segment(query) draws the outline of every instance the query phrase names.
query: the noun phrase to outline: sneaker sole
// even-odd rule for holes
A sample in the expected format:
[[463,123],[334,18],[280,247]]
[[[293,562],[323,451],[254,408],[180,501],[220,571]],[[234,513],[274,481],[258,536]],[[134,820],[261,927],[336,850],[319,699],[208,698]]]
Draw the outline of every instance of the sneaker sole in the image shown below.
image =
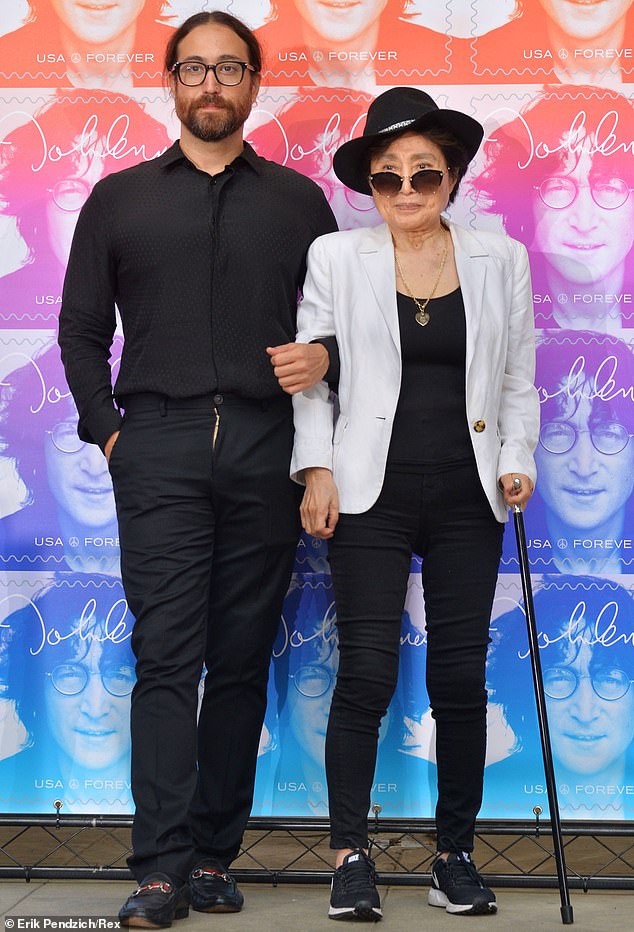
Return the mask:
[[432,888],[428,894],[428,905],[443,908],[450,914],[460,915],[480,915],[493,914],[497,912],[497,902],[483,901],[470,904],[454,904],[450,902],[448,898],[442,891]]
[[353,908],[348,907],[342,908],[329,906],[329,918],[336,920],[375,922],[382,919],[382,909],[378,907],[365,906],[361,905]]

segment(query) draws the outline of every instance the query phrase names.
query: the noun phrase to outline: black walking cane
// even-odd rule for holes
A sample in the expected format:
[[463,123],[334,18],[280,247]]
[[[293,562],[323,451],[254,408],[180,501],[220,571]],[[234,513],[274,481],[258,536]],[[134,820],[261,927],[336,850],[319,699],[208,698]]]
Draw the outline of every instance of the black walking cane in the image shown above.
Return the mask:
[[[554,850],[559,884],[561,904],[560,910],[563,924],[572,924],[574,921],[568,886],[560,818],[545,698],[533,599],[529,562],[524,523],[521,506],[515,504],[512,509],[513,513],[528,634],[532,670],[545,775],[550,812]],[[521,490],[521,479],[516,478],[512,481],[514,490]]]

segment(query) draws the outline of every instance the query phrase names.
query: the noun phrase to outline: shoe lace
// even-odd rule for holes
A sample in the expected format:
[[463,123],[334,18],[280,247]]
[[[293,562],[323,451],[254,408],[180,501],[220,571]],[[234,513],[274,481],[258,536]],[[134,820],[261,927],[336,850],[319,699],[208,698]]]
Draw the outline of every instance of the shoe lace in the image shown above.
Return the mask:
[[357,893],[361,893],[367,890],[368,886],[374,886],[376,874],[372,864],[365,856],[360,856],[358,861],[347,863],[340,875],[342,883],[346,891],[353,894]]
[[484,887],[483,881],[472,862],[459,855],[454,860],[448,861],[447,866],[452,882],[456,885],[468,884],[472,883],[481,888]]

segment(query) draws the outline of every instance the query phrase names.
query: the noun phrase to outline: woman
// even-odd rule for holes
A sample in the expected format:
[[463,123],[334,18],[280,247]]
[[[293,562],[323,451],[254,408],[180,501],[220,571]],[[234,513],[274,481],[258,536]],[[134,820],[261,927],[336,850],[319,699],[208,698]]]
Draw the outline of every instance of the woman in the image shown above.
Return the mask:
[[1,807],[4,812],[54,814],[53,801],[60,798],[65,813],[123,814],[131,812],[129,702],[135,680],[134,659],[130,644],[133,622],[120,583],[108,577],[70,575],[57,577],[47,589],[18,608],[2,622],[2,632],[7,639],[3,697],[13,702],[28,736],[25,747],[0,764]]
[[[555,571],[578,574],[609,575],[628,573],[633,557],[627,531],[632,527],[631,495],[634,488],[634,412],[632,402],[634,391],[634,356],[628,345],[618,338],[602,337],[583,331],[558,331],[556,340],[550,338],[537,348],[536,382],[541,400],[540,440],[535,454],[540,484],[527,524],[529,552],[535,572]],[[509,528],[504,541],[503,564],[506,571],[518,572],[515,542]]]
[[[623,587],[607,580],[581,576],[546,577],[543,587],[534,597],[550,733],[560,805],[566,818],[615,820],[634,817],[633,797],[626,795],[634,777],[634,601]],[[534,804],[544,805],[544,780],[524,611],[519,608],[497,619],[492,629],[492,644],[487,677],[493,692],[492,701],[500,703],[515,737],[513,752],[507,759],[486,769],[488,817],[531,818]]]
[[291,470],[295,479],[307,483],[301,515],[306,531],[329,540],[339,632],[340,665],[329,721],[326,752],[333,848],[338,849],[330,915],[374,919],[381,914],[372,865],[367,856],[367,816],[379,725],[396,684],[400,627],[412,552],[421,555],[428,635],[427,686],[436,723],[439,796],[436,814],[439,856],[434,863],[430,903],[455,912],[494,912],[495,895],[485,887],[469,857],[481,794],[486,741],[485,655],[507,505],[526,504],[536,475],[532,452],[537,441],[538,403],[533,385],[534,351],[530,279],[525,248],[499,234],[477,234],[450,224],[442,217],[482,139],[482,126],[463,113],[441,109],[419,89],[394,88],[379,96],[370,107],[363,135],[338,148],[333,167],[341,182],[372,197],[384,224],[318,238],[309,251],[308,274],[298,315],[299,341],[335,333],[340,349],[339,416],[333,435],[331,403],[324,383],[295,397],[296,437]]
[[580,84],[611,85],[632,81],[633,73],[631,51],[634,40],[634,18],[631,11],[632,0],[601,0],[595,3],[584,0],[517,0],[515,15],[508,24],[480,36],[481,21],[490,15],[485,3],[473,4],[472,19],[479,38],[472,40],[469,72],[454,79],[468,81],[476,79],[488,84],[500,81],[535,84],[558,81]]
[[487,163],[473,185],[483,211],[501,216],[506,232],[524,242],[530,253],[537,327],[563,327],[619,334],[623,328],[634,328],[634,272],[632,248],[634,241],[634,160],[630,145],[634,135],[634,107],[631,101],[611,91],[588,87],[552,87],[523,111],[489,135],[484,147]]
[[165,127],[149,115],[143,107],[130,98],[96,91],[90,93],[69,91],[52,98],[26,123],[11,131],[0,146],[0,213],[13,218],[26,247],[26,260],[21,267],[0,279],[0,317],[9,327],[57,329],[63,279],[79,211],[99,178],[160,155],[171,144]]
[[[112,484],[106,461],[99,448],[82,442],[77,435],[78,415],[64,376],[59,347],[55,344],[5,376],[0,393],[0,437],[3,455],[11,461],[22,484],[24,493],[20,509],[0,520],[0,568],[23,571],[72,569],[81,572],[119,573],[119,551],[117,522]],[[116,340],[112,350],[113,366],[118,366],[121,344]]]
[[163,80],[162,63],[164,48],[173,30],[157,21],[166,0],[106,0],[84,3],[73,0],[29,0],[30,16],[27,24],[0,38],[0,87],[47,87],[72,86],[86,88],[105,88],[128,92],[135,86],[160,86]]

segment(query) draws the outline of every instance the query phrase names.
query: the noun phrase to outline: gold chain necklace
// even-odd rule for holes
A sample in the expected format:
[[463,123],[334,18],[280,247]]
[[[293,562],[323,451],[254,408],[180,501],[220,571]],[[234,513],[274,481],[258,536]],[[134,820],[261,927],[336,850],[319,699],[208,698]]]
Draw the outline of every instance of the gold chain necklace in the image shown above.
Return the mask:
[[422,302],[416,298],[404,278],[403,273],[398,257],[395,244],[394,245],[395,264],[404,285],[410,297],[414,302],[417,309],[415,319],[418,324],[423,327],[429,323],[430,316],[426,309],[435,294],[442,276],[448,254],[449,246],[449,237],[445,236],[445,247],[439,271],[430,295]]

